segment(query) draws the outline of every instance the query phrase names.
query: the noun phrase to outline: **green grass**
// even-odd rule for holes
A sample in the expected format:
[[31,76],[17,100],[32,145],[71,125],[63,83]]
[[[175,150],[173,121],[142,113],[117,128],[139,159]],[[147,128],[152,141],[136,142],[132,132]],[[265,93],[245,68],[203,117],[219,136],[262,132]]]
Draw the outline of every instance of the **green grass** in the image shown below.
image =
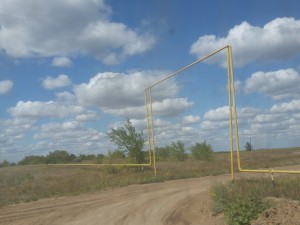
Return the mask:
[[[0,168],[0,206],[24,202],[33,201],[42,198],[69,195],[73,195],[98,190],[103,190],[109,188],[120,187],[132,184],[140,184],[187,178],[230,173],[230,162],[229,153],[214,153],[214,160],[209,162],[196,160],[189,158],[184,161],[170,161],[157,163],[157,176],[155,177],[152,169],[148,168],[140,169],[142,168],[114,167],[86,168],[76,168],[59,166],[55,167],[43,165],[39,166],[17,166]],[[241,152],[242,165],[252,168],[257,168],[281,166],[300,164],[300,149],[287,149],[283,150],[271,150],[247,152]]]
[[211,189],[211,194],[214,201],[213,206],[213,214],[223,213],[229,225],[248,225],[253,220],[262,212],[270,206],[270,203],[263,199],[267,197],[278,197],[296,200],[300,200],[300,175],[290,175],[288,176],[282,176],[277,178],[273,183],[271,179],[265,178],[256,178],[235,180],[234,182],[230,182],[226,184],[218,184]]

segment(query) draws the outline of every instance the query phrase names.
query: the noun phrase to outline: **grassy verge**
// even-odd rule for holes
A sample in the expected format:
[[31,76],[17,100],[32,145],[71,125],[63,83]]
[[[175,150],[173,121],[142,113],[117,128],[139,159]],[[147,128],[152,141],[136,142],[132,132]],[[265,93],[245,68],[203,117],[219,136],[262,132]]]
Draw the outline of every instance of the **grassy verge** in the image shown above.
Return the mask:
[[267,178],[262,178],[242,179],[226,184],[221,184],[214,186],[211,190],[212,197],[214,201],[213,210],[213,214],[224,213],[224,214],[229,225],[248,225],[253,220],[262,212],[270,206],[270,203],[264,200],[267,197],[275,197],[286,198],[296,200],[300,200],[300,177],[295,175],[291,175],[289,176],[282,176],[278,178],[273,182]]

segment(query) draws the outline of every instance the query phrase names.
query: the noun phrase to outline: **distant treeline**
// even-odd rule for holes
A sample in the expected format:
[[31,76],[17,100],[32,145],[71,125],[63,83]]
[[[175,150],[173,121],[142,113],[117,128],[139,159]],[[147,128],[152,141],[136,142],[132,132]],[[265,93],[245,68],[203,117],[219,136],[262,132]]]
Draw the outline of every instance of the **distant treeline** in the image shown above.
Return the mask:
[[[71,163],[79,163],[83,162],[96,163],[124,163],[135,162],[126,152],[119,150],[109,151],[107,155],[103,154],[87,154],[81,154],[77,156],[73,154],[71,154],[64,150],[56,150],[52,152],[49,152],[47,156],[42,156],[30,155],[25,157],[17,163],[11,163],[5,160],[0,163],[0,167],[3,167],[19,165],[29,165],[48,164]],[[183,142],[177,141],[163,147],[156,147],[156,157],[158,161],[183,161],[188,158],[188,154],[185,147]],[[210,145],[205,142],[201,143],[197,143],[189,148],[191,157],[197,160],[203,160],[207,161],[213,159],[213,150]],[[149,156],[147,151],[145,151],[141,151],[147,161]]]
[[71,154],[64,150],[56,150],[52,152],[49,152],[49,154],[45,156],[38,156],[30,155],[32,156],[27,156],[18,163],[20,165],[25,165],[46,164],[51,164],[68,163],[72,163],[81,162],[87,160],[100,160],[106,157],[102,154],[94,155],[95,154],[84,155],[86,154],[81,154],[78,156]]

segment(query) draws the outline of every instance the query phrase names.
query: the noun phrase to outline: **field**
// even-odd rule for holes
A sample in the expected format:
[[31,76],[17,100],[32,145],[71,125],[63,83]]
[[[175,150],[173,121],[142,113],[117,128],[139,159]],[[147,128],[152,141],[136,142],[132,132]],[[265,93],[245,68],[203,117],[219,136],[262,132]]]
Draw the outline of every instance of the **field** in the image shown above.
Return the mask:
[[[89,193],[101,190],[101,193],[112,193],[125,189],[114,188],[137,184],[155,183],[172,180],[209,176],[203,180],[203,184],[198,182],[201,180],[182,180],[181,185],[176,189],[176,181],[174,188],[176,191],[188,189],[189,183],[192,185],[189,196],[178,195],[178,201],[188,201],[184,197],[191,198],[192,193],[196,195],[204,192],[214,184],[230,180],[230,175],[220,175],[230,173],[230,167],[229,153],[214,153],[214,159],[211,161],[200,161],[189,158],[185,161],[179,162],[170,161],[157,163],[157,177],[154,177],[153,171],[149,168],[139,168],[105,167],[95,168],[73,167],[33,166],[19,166],[0,168],[0,201],[3,210],[8,209],[3,206],[24,202],[29,202],[44,198],[77,195],[79,199],[83,193]],[[290,149],[264,150],[247,152],[241,152],[241,160],[243,168],[270,168],[296,165],[300,165],[300,148],[292,148]],[[160,190],[163,186],[168,184],[168,181],[154,186]],[[146,186],[142,186],[140,191],[139,187],[138,192],[147,188],[146,194],[150,191]],[[246,174],[250,176],[255,176],[259,174]],[[147,198],[141,192],[141,198]],[[132,195],[133,193],[127,193],[123,195]],[[114,199],[115,203],[117,204],[118,199]],[[200,189],[193,190],[196,186]],[[263,176],[269,178],[269,174]],[[168,218],[173,218],[170,214]]]

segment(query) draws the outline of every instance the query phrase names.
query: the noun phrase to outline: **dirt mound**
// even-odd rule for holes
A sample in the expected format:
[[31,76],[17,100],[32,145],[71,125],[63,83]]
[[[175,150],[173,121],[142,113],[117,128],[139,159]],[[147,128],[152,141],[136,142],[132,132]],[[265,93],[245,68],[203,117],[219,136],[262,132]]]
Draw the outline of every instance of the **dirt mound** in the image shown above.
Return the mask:
[[259,218],[252,222],[251,225],[300,225],[300,201],[296,201],[279,198],[268,198],[268,200],[272,203],[272,207],[264,211],[259,217]]

